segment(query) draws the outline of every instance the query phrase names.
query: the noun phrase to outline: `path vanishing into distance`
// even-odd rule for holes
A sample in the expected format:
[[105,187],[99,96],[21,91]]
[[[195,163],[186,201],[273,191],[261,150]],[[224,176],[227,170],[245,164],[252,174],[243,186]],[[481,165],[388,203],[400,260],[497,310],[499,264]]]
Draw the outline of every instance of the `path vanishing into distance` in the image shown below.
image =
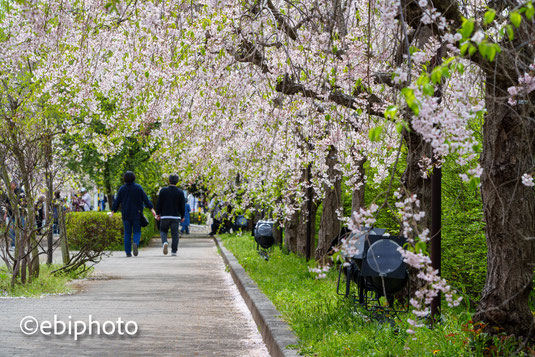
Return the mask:
[[[150,247],[140,249],[138,257],[126,258],[124,252],[115,252],[95,266],[94,277],[80,282],[81,292],[71,295],[46,296],[39,298],[0,298],[0,356],[72,356],[76,355],[99,356],[265,356],[269,355],[255,324],[220,256],[212,239],[203,234],[193,234],[180,240],[178,256],[163,255],[159,240],[153,239]],[[34,327],[35,318],[38,322],[49,321],[54,325],[54,314],[58,321],[64,322],[66,329],[71,321],[72,334],[64,333],[60,336],[45,336],[39,331],[31,336],[21,332],[21,320],[29,315],[24,324],[30,332]],[[86,332],[74,339],[74,324],[78,321],[79,331],[86,324]],[[115,333],[108,336],[102,331],[96,336],[97,324],[109,333],[113,326]],[[88,334],[90,314],[92,322],[92,335]],[[45,333],[52,331],[53,325],[49,330],[45,323]],[[56,326],[59,332],[62,326],[60,322]],[[129,335],[134,332],[137,324],[137,334]],[[123,335],[117,334],[120,327]]]

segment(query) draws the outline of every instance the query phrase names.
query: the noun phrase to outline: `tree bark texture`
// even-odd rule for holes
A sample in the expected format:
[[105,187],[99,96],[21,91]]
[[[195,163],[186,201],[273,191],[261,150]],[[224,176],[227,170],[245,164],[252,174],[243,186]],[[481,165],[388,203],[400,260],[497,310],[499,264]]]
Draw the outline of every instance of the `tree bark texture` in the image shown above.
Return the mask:
[[315,259],[318,260],[322,259],[328,252],[333,240],[340,232],[341,225],[338,217],[338,213],[342,207],[342,203],[341,172],[336,169],[337,159],[337,151],[335,147],[331,146],[326,161],[328,167],[327,172],[331,185],[324,184],[325,192],[325,197],[323,201],[323,207],[320,226],[318,234],[318,245],[315,254]]
[[47,239],[47,263],[48,265],[52,264],[53,260],[53,249],[54,251],[53,242],[53,223],[54,219],[53,208],[53,183],[50,171],[49,171],[47,167],[46,174],[46,183],[47,187],[46,204],[46,212]]
[[431,178],[424,178],[419,164],[424,157],[432,158],[432,150],[429,144],[425,142],[421,135],[413,131],[403,130],[403,138],[407,146],[406,168],[402,176],[402,185],[408,194],[416,194],[420,202],[420,210],[425,212],[425,216],[419,222],[420,230],[431,227]]
[[[508,333],[523,336],[534,336],[533,316],[528,305],[529,296],[532,291],[532,283],[535,264],[535,196],[533,188],[522,184],[521,177],[524,173],[532,172],[534,167],[535,141],[535,126],[533,108],[529,111],[520,105],[513,109],[502,99],[497,99],[491,86],[487,86],[487,114],[484,125],[483,151],[481,157],[481,164],[483,171],[481,178],[481,190],[486,227],[487,249],[487,274],[481,300],[474,318],[491,326],[502,328]],[[487,83],[493,80],[489,77]],[[506,88],[501,89],[506,93]],[[535,98],[530,98],[532,103]]]
[[[432,158],[432,149],[429,144],[425,142],[420,134],[412,131],[403,130],[403,138],[407,146],[406,168],[402,176],[402,185],[407,194],[416,194],[420,202],[420,210],[425,212],[425,216],[418,222],[418,227],[419,231],[431,228],[431,204],[432,190],[431,179],[423,177],[419,163],[423,157]],[[419,270],[411,266],[408,266],[409,280],[407,287],[397,295],[398,300],[403,304],[405,303],[406,288],[413,294],[425,284],[421,279],[417,277]]]
[[30,179],[29,177],[24,179],[24,186],[26,193],[26,203],[27,215],[25,219],[24,229],[23,230],[25,238],[28,242],[28,252],[31,252],[31,258],[28,265],[30,279],[38,278],[40,269],[39,260],[38,244],[36,228],[35,212],[34,205],[35,199],[31,193]]
[[62,203],[57,203],[58,219],[58,224],[60,248],[61,249],[63,265],[67,265],[69,263],[70,259],[67,236],[66,233],[66,220],[64,208]]
[[290,216],[290,218],[285,221],[284,234],[284,245],[288,251],[297,254],[297,240],[299,221],[299,212],[297,211]]
[[362,182],[362,185],[357,189],[353,191],[352,196],[351,215],[352,217],[353,212],[358,211],[365,206],[365,173],[364,164],[366,161],[365,157],[364,159],[358,160],[356,164],[358,165],[359,171],[357,182]]
[[109,163],[107,160],[104,164],[104,189],[107,199],[110,211],[111,210],[114,202],[114,196],[112,191],[111,178]]
[[279,246],[282,247],[282,227],[280,226],[278,221],[276,221],[273,228],[274,244]]
[[[299,214],[299,222],[297,230],[297,249],[296,253],[299,255],[306,256],[306,238],[307,224],[309,216],[309,213],[307,209],[307,203],[305,200],[301,206],[301,210]],[[316,234],[315,225],[315,219],[318,207],[316,202],[312,201],[312,211],[311,216],[313,220],[312,224],[311,243],[311,252],[313,251],[315,244],[315,232]],[[314,197],[309,199],[314,199]]]

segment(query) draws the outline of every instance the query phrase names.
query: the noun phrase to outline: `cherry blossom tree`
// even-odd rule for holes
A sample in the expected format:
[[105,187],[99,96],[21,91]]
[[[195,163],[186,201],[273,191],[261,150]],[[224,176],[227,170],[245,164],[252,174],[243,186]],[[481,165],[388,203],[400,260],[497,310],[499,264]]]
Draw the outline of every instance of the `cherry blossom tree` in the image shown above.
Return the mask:
[[[452,305],[456,303],[446,282],[432,268],[423,248],[429,239],[430,171],[451,156],[463,169],[462,179],[476,187],[481,185],[488,246],[488,275],[476,319],[514,334],[529,335],[534,321],[527,302],[532,286],[534,255],[533,129],[534,57],[530,35],[533,31],[533,6],[531,2],[463,3],[450,0],[426,1],[384,0],[361,2],[347,0],[317,1],[270,0],[230,1],[72,1],[66,2],[4,3],[1,28],[2,78],[4,82],[29,64],[32,82],[41,105],[59,108],[66,114],[63,124],[72,133],[91,138],[99,155],[106,158],[120,151],[126,138],[146,137],[165,170],[180,172],[183,184],[201,183],[214,193],[244,210],[263,203],[282,226],[285,220],[287,241],[293,251],[303,252],[301,228],[308,219],[307,199],[324,206],[316,257],[321,258],[343,218],[340,209],[341,182],[353,187],[354,203],[350,226],[356,229],[374,224],[377,213],[388,208],[398,214],[401,231],[413,244],[403,253],[408,264],[416,268],[424,286],[412,302],[416,312],[425,317],[429,301],[441,290]],[[388,191],[364,208],[364,183],[371,184],[388,183]],[[402,157],[407,160],[399,191],[393,189],[393,174]],[[476,139],[471,124],[484,122],[482,146]],[[85,135],[98,124],[100,135]]]

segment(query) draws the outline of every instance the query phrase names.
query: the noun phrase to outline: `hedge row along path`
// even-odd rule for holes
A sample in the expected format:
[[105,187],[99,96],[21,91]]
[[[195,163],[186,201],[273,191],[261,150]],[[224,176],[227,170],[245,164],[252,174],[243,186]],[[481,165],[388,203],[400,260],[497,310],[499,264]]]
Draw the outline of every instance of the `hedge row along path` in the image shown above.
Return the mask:
[[[178,257],[164,256],[158,240],[153,240],[151,246],[140,250],[139,257],[126,258],[123,252],[115,252],[95,267],[95,276],[103,279],[82,282],[82,292],[69,296],[48,296],[38,299],[0,299],[0,355],[33,355],[52,356],[96,355],[111,356],[137,355],[192,356],[268,356],[268,352],[244,302],[225,267],[213,241],[205,235],[195,234],[195,237],[181,238]],[[90,315],[95,322],[116,321],[119,317],[124,321],[135,321],[140,329],[135,337],[82,336],[75,342],[72,336],[55,337],[39,335],[25,336],[20,329],[20,321],[27,316],[34,316],[38,321],[48,320],[53,321],[55,313],[64,322],[79,320],[87,323]]]

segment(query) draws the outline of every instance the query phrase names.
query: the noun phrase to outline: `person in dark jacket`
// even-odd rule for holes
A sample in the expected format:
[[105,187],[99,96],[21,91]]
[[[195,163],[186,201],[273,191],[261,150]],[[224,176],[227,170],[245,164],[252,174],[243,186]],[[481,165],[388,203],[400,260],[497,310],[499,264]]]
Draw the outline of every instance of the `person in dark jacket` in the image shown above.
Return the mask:
[[175,185],[178,183],[178,175],[172,173],[169,177],[169,186],[162,188],[159,193],[156,208],[157,218],[160,222],[160,233],[164,255],[168,254],[168,246],[167,237],[169,229],[171,230],[172,242],[172,255],[176,255],[179,241],[179,222],[183,222],[185,217],[185,199],[184,192]]
[[[143,206],[151,209],[154,216],[156,216],[153,206],[143,189],[139,184],[134,183],[135,179],[135,174],[128,170],[123,176],[125,184],[121,186],[114,201],[111,213],[112,214],[118,211],[119,205],[121,205],[121,210],[124,229],[124,246],[127,257],[131,256],[132,250],[135,257],[138,255],[138,248],[141,236],[141,231],[140,218],[143,213]],[[132,243],[132,233],[133,235],[133,246]]]

